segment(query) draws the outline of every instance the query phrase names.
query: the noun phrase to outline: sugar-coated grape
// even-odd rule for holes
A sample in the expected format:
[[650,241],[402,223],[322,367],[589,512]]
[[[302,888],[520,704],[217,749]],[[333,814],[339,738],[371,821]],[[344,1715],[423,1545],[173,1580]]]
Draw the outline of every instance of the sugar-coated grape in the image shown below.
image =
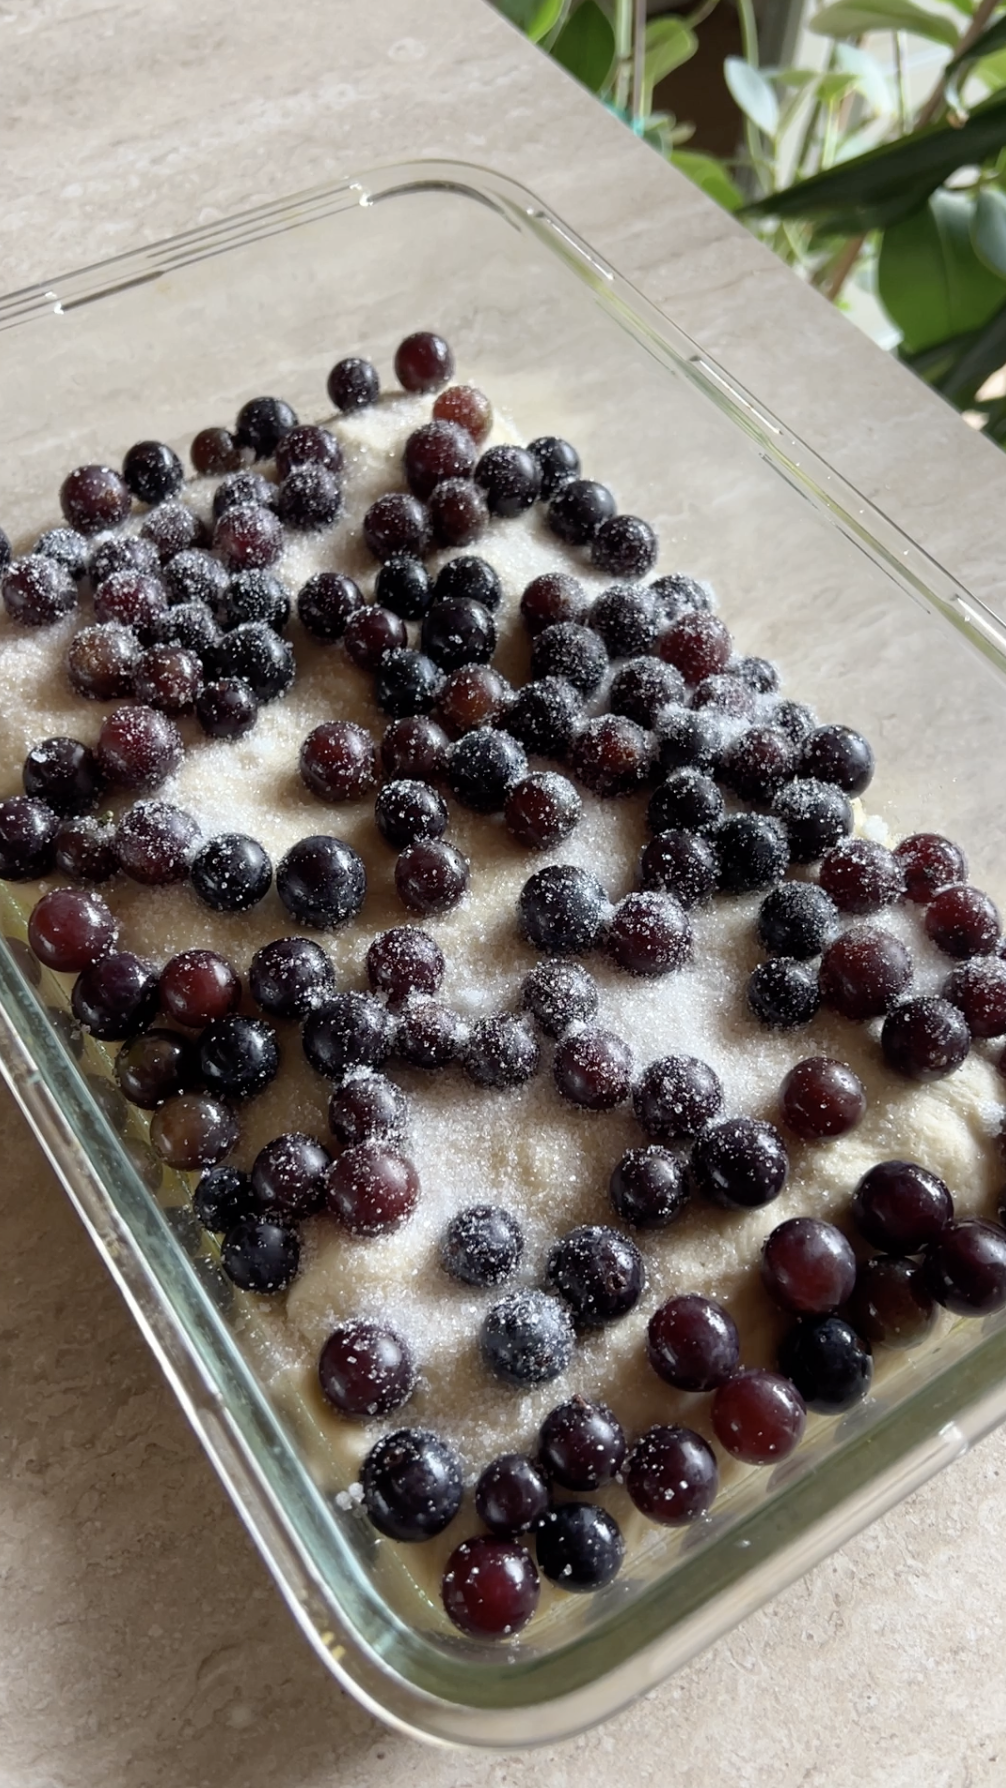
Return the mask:
[[606,946],[609,954],[619,967],[633,975],[648,977],[660,976],[683,967],[691,957],[693,941],[692,927],[683,909],[671,895],[657,892],[640,892],[627,895],[616,907],[607,929]]
[[822,956],[819,979],[822,1000],[847,1019],[860,1020],[883,1016],[895,1005],[910,983],[912,975],[912,958],[906,945],[893,934],[877,927],[864,926],[850,929],[827,946]]
[[714,1070],[698,1058],[682,1055],[669,1055],[650,1062],[633,1089],[633,1104],[637,1119],[648,1136],[663,1141],[685,1140],[696,1136],[721,1113],[724,1099],[722,1084]]
[[756,1119],[739,1117],[724,1121],[704,1132],[692,1147],[692,1166],[699,1189],[712,1201],[729,1209],[756,1208],[773,1200],[781,1191],[788,1174],[788,1155],[782,1137],[772,1124]]
[[463,1491],[462,1468],[452,1448],[433,1432],[421,1429],[403,1429],[382,1437],[365,1457],[360,1474],[367,1514],[381,1533],[400,1541],[419,1542],[433,1537],[447,1527],[459,1509]]
[[351,721],[337,720],[318,724],[306,738],[300,749],[299,764],[301,779],[312,794],[324,802],[341,803],[359,799],[375,785],[377,778],[377,761],[374,740],[366,729]]
[[664,1228],[678,1218],[687,1205],[690,1194],[685,1164],[667,1149],[654,1145],[647,1148],[628,1150],[621,1158],[613,1172],[609,1184],[609,1196],[617,1215],[632,1227],[647,1229]]
[[334,1081],[340,1081],[350,1069],[380,1066],[387,1058],[394,1044],[396,1025],[393,1015],[373,996],[350,991],[333,993],[309,1010],[303,1026],[302,1039],[305,1055],[315,1071]]
[[635,1444],[627,1458],[624,1475],[627,1490],[634,1505],[648,1518],[662,1525],[677,1526],[699,1519],[712,1506],[718,1487],[718,1471],[713,1450],[701,1436],[686,1427],[674,1425],[658,1425],[646,1431]]
[[466,1207],[454,1215],[445,1232],[440,1253],[442,1264],[451,1277],[463,1283],[483,1287],[502,1283],[516,1271],[522,1257],[524,1246],[523,1234],[515,1217],[501,1206],[480,1204]]
[[534,1528],[549,1504],[548,1482],[537,1464],[523,1454],[504,1454],[492,1461],[483,1471],[475,1487],[475,1504],[478,1515],[491,1532],[502,1537],[511,1537]]
[[391,1003],[400,1003],[413,993],[432,994],[438,990],[446,968],[445,958],[440,947],[428,933],[415,926],[399,926],[379,934],[372,940],[367,953],[366,964],[368,977],[374,990],[386,993]]
[[931,996],[925,996],[908,1000],[897,1006],[885,1018],[881,1033],[881,1045],[887,1065],[914,1081],[929,1081],[941,1078],[954,1071],[964,1062],[970,1049],[971,1033],[961,1011],[947,1000]]
[[276,870],[276,889],[282,903],[292,917],[317,929],[333,928],[354,917],[363,905],[367,884],[363,862],[356,851],[343,840],[325,835],[312,835],[293,845],[282,858]]
[[203,903],[216,911],[241,912],[248,910],[264,898],[272,883],[272,867],[269,857],[258,841],[241,834],[221,834],[209,841],[197,853],[189,866],[192,889]]
[[419,841],[407,847],[398,858],[395,871],[395,886],[400,899],[411,910],[424,915],[430,915],[449,910],[460,901],[467,889],[469,880],[469,861],[453,846],[441,839]]
[[585,1225],[574,1229],[553,1245],[547,1258],[546,1271],[548,1282],[569,1304],[576,1322],[581,1327],[600,1326],[625,1316],[637,1303],[646,1283],[645,1267],[639,1249],[631,1239],[612,1227],[601,1225]]
[[998,944],[1000,933],[1000,917],[998,909],[989,896],[980,890],[967,885],[952,885],[939,890],[932,898],[925,914],[925,928],[928,936],[946,955],[963,960],[992,953]]
[[537,1569],[526,1548],[512,1541],[492,1536],[478,1536],[457,1546],[448,1559],[441,1585],[443,1607],[455,1627],[472,1638],[511,1638],[525,1627],[537,1608],[540,1591]]
[[345,1149],[328,1170],[326,1197],[329,1211],[355,1236],[371,1236],[384,1234],[401,1226],[413,1212],[418,1201],[420,1189],[418,1176],[411,1160],[397,1150],[379,1141],[367,1141]]
[[408,1106],[404,1092],[381,1073],[354,1076],[333,1092],[328,1108],[329,1129],[342,1148],[369,1141],[400,1142],[407,1128]]
[[788,1071],[781,1086],[781,1109],[786,1122],[805,1142],[844,1135],[861,1121],[867,1109],[866,1092],[858,1076],[845,1064],[832,1058],[818,1056],[805,1058]]
[[551,1479],[567,1489],[584,1492],[596,1489],[612,1481],[618,1474],[626,1453],[625,1435],[614,1413],[605,1404],[589,1402],[578,1396],[552,1409],[546,1417],[539,1432],[539,1459]]
[[319,1209],[325,1200],[326,1175],[331,1159],[329,1151],[312,1136],[298,1132],[287,1132],[271,1140],[256,1155],[251,1171],[252,1206],[261,1214],[272,1214],[295,1222]]
[[483,1362],[496,1377],[517,1388],[550,1381],[565,1370],[572,1356],[575,1338],[572,1319],[562,1301],[538,1291],[523,1290],[512,1293],[490,1308],[483,1321],[480,1333],[480,1349]]
[[595,1016],[598,1006],[598,991],[592,976],[579,965],[560,961],[546,961],[537,965],[525,978],[522,988],[522,1001],[546,1035],[558,1039],[572,1024],[586,1022]]
[[318,1370],[320,1386],[325,1399],[341,1414],[358,1420],[368,1420],[401,1407],[408,1399],[414,1387],[416,1375],[411,1352],[406,1342],[390,1327],[358,1319],[341,1323],[332,1331],[321,1351]]
[[195,948],[184,951],[171,958],[160,973],[159,996],[162,1010],[176,1022],[187,1027],[200,1029],[217,1019],[229,1016],[241,1001],[241,982],[236,970],[226,958],[211,950]]
[[895,854],[902,866],[905,875],[907,899],[919,904],[927,904],[938,890],[950,884],[966,882],[967,864],[963,851],[953,842],[938,834],[930,833],[918,833],[905,838],[895,849]]
[[606,893],[600,882],[587,871],[572,865],[553,865],[537,872],[525,883],[518,901],[518,923],[523,936],[535,947],[547,954],[563,956],[585,953],[599,941],[609,910]]
[[569,1033],[557,1044],[553,1064],[553,1075],[559,1095],[569,1102],[593,1111],[609,1110],[625,1102],[632,1090],[633,1056],[628,1044],[613,1032],[597,1026],[590,1026]]
[[530,1022],[521,1015],[501,1013],[478,1018],[472,1026],[464,1056],[464,1071],[475,1084],[483,1087],[506,1088],[522,1085],[537,1073],[540,1063],[540,1048]]
[[271,1218],[251,1216],[241,1219],[225,1236],[221,1251],[221,1264],[228,1277],[243,1290],[270,1295],[285,1289],[297,1275],[300,1259],[300,1244],[296,1230]]

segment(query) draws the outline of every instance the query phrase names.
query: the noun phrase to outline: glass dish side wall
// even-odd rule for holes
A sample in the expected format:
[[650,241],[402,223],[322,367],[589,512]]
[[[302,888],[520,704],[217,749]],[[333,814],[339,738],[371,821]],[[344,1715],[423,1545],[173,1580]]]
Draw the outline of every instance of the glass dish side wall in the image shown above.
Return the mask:
[[[1005,889],[1003,823],[992,771],[1003,712],[997,619],[960,592],[522,192],[477,170],[422,168],[389,172],[211,229],[0,304],[0,352],[7,459],[19,468],[4,517],[26,537],[54,518],[53,494],[66,467],[83,459],[117,457],[130,440],[153,431],[183,449],[196,426],[229,417],[243,398],[270,386],[317,416],[327,367],[338,354],[364,349],[386,364],[395,341],[420,322],[433,323],[454,340],[465,376],[501,391],[527,437],[559,426],[580,444],[585,463],[658,527],[669,563],[712,578],[743,648],[780,659],[788,689],[875,736],[881,767],[872,804],[899,814],[900,827],[943,826],[972,841],[976,880]],[[7,1072],[62,1172],[286,1594],[342,1678],[376,1710],[427,1734],[478,1743],[541,1742],[591,1722],[638,1692],[952,1454],[999,1415],[1003,1335],[954,1337],[928,1371],[891,1374],[876,1407],[807,1451],[793,1480],[741,1497],[727,1519],[688,1539],[673,1570],[658,1547],[619,1594],[577,1607],[510,1666],[448,1638],[383,1549],[361,1546],[314,1489],[284,1430],[257,1390],[174,1230],[158,1216],[151,1194],[7,962],[0,984],[8,1031]]]

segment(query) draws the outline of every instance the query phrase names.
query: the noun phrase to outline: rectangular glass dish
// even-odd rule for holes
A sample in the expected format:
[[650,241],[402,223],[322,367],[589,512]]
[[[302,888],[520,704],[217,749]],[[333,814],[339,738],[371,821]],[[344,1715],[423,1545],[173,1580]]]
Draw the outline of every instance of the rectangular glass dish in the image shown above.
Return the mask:
[[[965,591],[785,429],[526,191],[487,171],[459,164],[422,163],[379,171],[232,219],[0,300],[2,518],[19,551],[56,520],[53,495],[71,465],[116,457],[126,443],[155,434],[182,450],[198,427],[231,417],[242,399],[260,390],[281,392],[304,417],[319,416],[326,369],[341,354],[364,351],[383,367],[410,329],[433,325],[455,345],[461,370],[517,418],[525,437],[560,432],[576,443],[585,465],[658,529],[663,569],[682,568],[715,584],[741,649],[798,666],[785,691],[870,735],[879,755],[870,809],[897,816],[900,829],[945,831],[968,847],[974,881],[1000,899],[1006,892],[1006,814],[999,789],[998,752],[1006,710],[1006,630],[1000,618]],[[743,1477],[703,1523],[635,1549],[622,1576],[598,1597],[569,1597],[511,1651],[464,1641],[402,1568],[401,1557],[321,1482],[302,1434],[270,1399],[230,1319],[228,1289],[187,1202],[189,1185],[152,1156],[142,1117],[113,1097],[106,1051],[67,1023],[65,986],[32,962],[16,887],[0,887],[0,1065],[301,1627],[344,1686],[377,1715],[423,1737],[459,1744],[512,1747],[554,1741],[598,1721],[644,1692],[1006,1416],[1006,1319],[955,1325],[919,1353],[892,1355],[870,1399],[838,1422],[820,1423],[783,1469]]]

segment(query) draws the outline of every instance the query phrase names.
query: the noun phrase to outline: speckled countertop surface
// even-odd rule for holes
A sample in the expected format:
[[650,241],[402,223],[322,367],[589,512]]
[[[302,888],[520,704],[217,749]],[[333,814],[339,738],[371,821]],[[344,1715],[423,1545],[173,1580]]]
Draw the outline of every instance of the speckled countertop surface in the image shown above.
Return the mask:
[[[79,1224],[7,1095],[0,1093],[0,1260],[0,1779],[6,1788],[371,1788],[509,1788],[534,1780],[745,1788],[973,1788],[1006,1780],[1002,1521],[1006,1510],[1006,1435],[995,1435],[642,1702],[595,1733],[545,1752],[498,1758],[432,1752],[383,1729],[339,1692],[297,1634]],[[0,4],[0,283],[6,290],[391,157],[443,155],[484,162],[527,182],[659,305],[979,594],[998,600],[1006,462],[512,32],[479,0],[301,0],[293,11],[250,0],[235,9],[180,0],[3,0]]]

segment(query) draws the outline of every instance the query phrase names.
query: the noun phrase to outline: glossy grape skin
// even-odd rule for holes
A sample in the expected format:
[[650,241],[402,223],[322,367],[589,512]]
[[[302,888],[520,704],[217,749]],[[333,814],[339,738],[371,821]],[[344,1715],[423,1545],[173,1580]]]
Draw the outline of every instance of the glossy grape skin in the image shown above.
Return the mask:
[[504,678],[489,665],[465,665],[448,675],[439,693],[435,707],[438,718],[453,739],[477,728],[495,724],[508,714],[513,701],[513,691]]
[[500,445],[486,449],[474,469],[474,481],[484,490],[490,514],[505,519],[516,517],[535,503],[541,490],[541,471],[534,457],[523,448],[512,445]]
[[191,442],[190,455],[194,469],[200,476],[217,476],[239,469],[241,462],[241,451],[231,432],[225,428],[211,426],[199,431]]
[[551,1380],[565,1370],[572,1356],[575,1337],[572,1319],[560,1301],[541,1292],[524,1290],[512,1293],[490,1308],[483,1321],[480,1333],[480,1349],[483,1362],[491,1373],[517,1389]]
[[956,844],[940,835],[932,833],[918,833],[905,838],[895,849],[895,854],[902,866],[905,875],[907,899],[918,904],[927,904],[938,890],[950,884],[966,882],[967,862],[963,852]]
[[376,603],[369,603],[355,610],[348,618],[343,633],[344,644],[351,659],[363,670],[375,671],[386,653],[404,648],[408,637],[406,625],[400,617]]
[[844,1135],[861,1121],[867,1109],[866,1092],[857,1075],[844,1063],[826,1057],[809,1057],[794,1065],[784,1078],[781,1089],[781,1107],[785,1121],[803,1141],[814,1141]]
[[436,1000],[426,998],[409,1001],[400,1019],[396,1043],[396,1053],[411,1066],[427,1071],[439,1070],[461,1060],[467,1048],[469,1028],[459,1014]]
[[666,1227],[680,1216],[689,1201],[689,1188],[685,1164],[663,1147],[652,1146],[645,1149],[628,1150],[621,1158],[611,1176],[609,1194],[613,1208],[622,1221],[636,1228],[657,1229]]
[[524,1241],[520,1225],[510,1212],[499,1206],[483,1204],[470,1206],[456,1213],[448,1225],[440,1249],[441,1264],[450,1276],[461,1283],[483,1287],[503,1283],[515,1272],[523,1255]]
[[69,646],[67,656],[67,673],[70,684],[76,693],[90,700],[108,700],[127,695],[131,692],[133,675],[142,655],[139,640],[130,629],[117,623],[110,623],[85,628],[75,635]]
[[412,779],[401,779],[385,784],[376,798],[374,812],[377,829],[388,844],[399,851],[420,839],[440,837],[446,828],[449,816],[446,803],[436,790],[426,783]]
[[853,830],[853,812],[847,796],[836,785],[812,779],[798,778],[784,785],[774,798],[772,811],[785,824],[791,861],[805,865],[818,859]]
[[374,583],[374,603],[404,621],[417,620],[424,616],[433,601],[433,590],[429,574],[420,559],[404,555],[396,555],[387,559],[381,566]]
[[668,1300],[651,1315],[647,1328],[647,1357],[656,1374],[667,1383],[680,1390],[695,1392],[714,1389],[728,1379],[737,1368],[740,1350],[740,1337],[735,1323],[727,1311],[715,1301],[696,1294],[685,1294]]
[[128,487],[120,475],[109,467],[96,464],[85,464],[74,469],[64,480],[59,493],[61,509],[69,525],[85,536],[118,526],[129,515],[132,499]]
[[825,853],[819,868],[819,885],[831,898],[840,911],[857,915],[869,914],[893,903],[903,895],[905,886],[904,871],[896,855],[879,844],[864,838],[846,838]]
[[795,1386],[789,1380],[769,1371],[757,1369],[738,1372],[717,1389],[712,1401],[711,1418],[716,1437],[728,1453],[745,1463],[765,1466],[774,1464],[790,1454],[802,1438],[806,1420],[806,1406]]
[[528,443],[528,451],[537,461],[541,474],[541,497],[549,500],[566,484],[579,477],[581,467],[580,458],[574,447],[566,440],[553,436],[543,436]]
[[151,1144],[159,1156],[170,1166],[182,1171],[192,1171],[215,1165],[232,1149],[238,1138],[239,1128],[237,1119],[225,1103],[204,1093],[183,1093],[165,1101],[152,1116],[150,1131]]
[[594,1111],[609,1110],[623,1103],[629,1096],[632,1087],[633,1057],[629,1046],[616,1034],[597,1025],[569,1033],[557,1046],[553,1063],[553,1076],[560,1096],[571,1103]]
[[779,1196],[788,1174],[788,1155],[782,1138],[774,1126],[759,1120],[742,1117],[726,1120],[705,1132],[692,1147],[692,1167],[699,1189],[713,1202],[731,1209],[757,1208]]
[[535,947],[549,955],[565,956],[585,953],[598,942],[608,911],[607,895],[601,883],[587,871],[571,865],[554,865],[537,872],[525,883],[518,901],[518,923],[523,936]]
[[199,826],[190,814],[166,802],[146,801],[137,803],[122,816],[114,834],[112,846],[119,867],[133,880],[143,885],[156,886],[184,880],[199,840]]
[[389,1327],[361,1320],[340,1323],[329,1336],[321,1352],[318,1369],[319,1382],[326,1401],[342,1415],[359,1420],[368,1420],[401,1407],[409,1398],[415,1385],[416,1373],[410,1350],[404,1340]]
[[479,1517],[492,1533],[500,1537],[510,1538],[533,1529],[549,1505],[549,1489],[547,1480],[535,1462],[522,1454],[505,1454],[492,1461],[483,1471],[475,1487],[475,1506]]
[[550,1478],[565,1488],[579,1492],[591,1491],[611,1482],[618,1474],[627,1450],[624,1432],[612,1411],[604,1404],[588,1402],[580,1396],[559,1405],[546,1416],[539,1433],[539,1460]]
[[274,1028],[260,1019],[232,1015],[212,1021],[199,1037],[199,1057],[202,1079],[210,1092],[225,1098],[244,1099],[256,1094],[275,1077],[279,1067],[279,1052]]
[[897,1256],[913,1254],[937,1241],[954,1216],[953,1199],[949,1189],[940,1178],[921,1165],[903,1160],[891,1160],[874,1165],[860,1180],[853,1195],[852,1215],[861,1234],[872,1246]]
[[651,526],[640,517],[622,513],[603,521],[591,540],[591,560],[594,566],[612,576],[622,578],[641,578],[653,568],[657,558],[658,546],[657,538]]
[[203,1227],[212,1232],[222,1234],[232,1228],[241,1218],[250,1215],[250,1176],[238,1168],[209,1168],[201,1177],[193,1193],[193,1209]]
[[589,545],[601,526],[615,514],[616,506],[614,497],[608,488],[593,480],[574,478],[563,483],[549,506],[547,524],[551,532],[568,545]]
[[28,923],[28,943],[39,961],[58,972],[78,973],[113,949],[118,937],[118,925],[107,905],[99,896],[88,890],[57,888],[44,895],[34,907]]
[[648,1135],[660,1141],[687,1140],[699,1134],[722,1110],[724,1096],[721,1082],[713,1069],[696,1057],[673,1055],[659,1058],[647,1066],[633,1090],[633,1106],[638,1121]]
[[726,816],[711,838],[719,863],[719,887],[722,892],[742,894],[768,888],[785,873],[789,862],[789,851],[785,828],[771,815],[740,813]]
[[649,733],[622,715],[606,714],[586,721],[574,737],[569,752],[570,767],[578,780],[592,792],[603,797],[613,797],[632,793],[649,777],[651,765],[651,743]]
[[560,961],[548,960],[539,964],[526,976],[522,986],[522,1002],[546,1035],[557,1039],[573,1024],[588,1021],[594,1017],[598,1008],[598,991],[592,976],[579,965]]
[[75,816],[91,812],[98,803],[104,784],[93,752],[78,740],[63,735],[46,739],[33,746],[26,756],[22,771],[22,782],[26,794],[44,800],[51,809],[62,817]]
[[304,1019],[311,1010],[335,992],[335,977],[331,962],[319,945],[310,940],[294,937],[282,937],[260,947],[252,958],[249,968],[249,990],[256,1004],[270,1016],[288,1019]]
[[840,1413],[862,1399],[868,1392],[872,1381],[873,1363],[868,1346],[842,1317],[835,1315],[802,1317],[784,1339],[777,1353],[780,1372],[791,1380],[809,1408],[824,1414]]
[[888,1066],[912,1080],[929,1082],[943,1077],[959,1068],[970,1052],[971,1034],[962,1014],[954,1004],[936,997],[922,997],[909,1000],[898,1006],[885,1018],[881,1033],[881,1047]]
[[477,1536],[457,1546],[448,1559],[442,1579],[443,1608],[456,1628],[475,1639],[511,1638],[521,1631],[533,1617],[538,1604],[540,1589],[537,1569],[526,1548],[512,1541],[492,1536]]
[[418,1176],[412,1162],[398,1151],[378,1142],[364,1142],[347,1149],[332,1163],[327,1175],[326,1199],[329,1210],[352,1235],[373,1236],[386,1233],[401,1226],[411,1215],[418,1201],[420,1190]]
[[880,1255],[860,1265],[855,1288],[845,1313],[858,1333],[873,1345],[901,1348],[917,1345],[931,1333],[937,1319],[937,1305],[926,1287],[923,1266],[911,1259]]
[[942,998],[959,1009],[972,1036],[980,1038],[998,1037],[1006,1034],[1006,963],[999,956],[982,956],[971,959],[952,971],[942,989]]
[[546,572],[531,580],[522,593],[520,611],[526,631],[533,637],[553,625],[564,623],[584,624],[590,612],[590,600],[580,580],[567,572]]
[[112,827],[98,824],[93,818],[67,819],[60,825],[53,841],[54,868],[62,875],[94,883],[106,882],[116,871],[117,866],[111,849]]
[[730,659],[732,644],[730,634],[724,623],[711,613],[685,613],[663,633],[658,643],[659,656],[676,667],[689,685],[695,686],[705,678],[723,671]]
[[334,571],[315,573],[301,588],[297,598],[297,613],[302,625],[314,638],[324,641],[334,641],[343,638],[350,619],[364,607],[364,597],[357,584],[349,577]]
[[515,840],[529,849],[544,850],[553,848],[572,834],[582,814],[582,802],[573,785],[556,772],[540,771],[525,777],[510,788],[504,806],[504,817],[507,829]]
[[460,1462],[451,1448],[439,1436],[425,1429],[402,1429],[381,1438],[366,1456],[360,1474],[367,1513],[379,1532],[398,1541],[419,1542],[431,1538],[445,1529],[456,1514],[462,1501],[463,1479]]
[[412,993],[433,994],[438,990],[446,968],[445,956],[436,941],[426,932],[415,926],[399,926],[377,935],[369,946],[366,962],[368,977],[374,990],[386,993],[390,1002],[401,1003]]
[[338,721],[320,723],[306,738],[300,749],[299,766],[301,781],[318,799],[332,803],[342,803],[359,799],[373,788],[377,779],[376,747],[370,733],[352,721]]
[[250,731],[257,721],[259,710],[259,703],[249,685],[241,678],[223,678],[204,685],[195,699],[195,714],[200,725],[208,737],[230,739],[242,737]]
[[645,1516],[661,1525],[677,1526],[686,1524],[703,1516],[713,1504],[718,1487],[718,1472],[713,1450],[702,1437],[685,1426],[659,1425],[647,1430],[635,1444],[627,1458],[624,1475],[627,1490],[633,1503]]
[[371,554],[382,562],[398,554],[421,558],[429,550],[431,539],[429,515],[424,505],[409,493],[390,493],[377,499],[366,512],[363,523],[364,539]]
[[244,502],[228,508],[215,524],[213,535],[213,551],[219,555],[227,569],[234,572],[251,569],[264,569],[274,564],[282,553],[284,542],[283,524],[271,508]]
[[454,355],[448,343],[439,335],[430,331],[417,331],[404,338],[396,350],[394,358],[395,374],[404,390],[416,393],[427,393],[448,384],[455,370]]
[[298,418],[291,406],[283,400],[270,396],[258,396],[247,401],[239,410],[234,431],[235,440],[242,446],[251,449],[257,459],[265,459],[273,455],[282,436],[290,429],[297,426]]
[[925,915],[925,931],[939,949],[949,956],[962,960],[991,953],[998,943],[1000,934],[1000,914],[995,904],[987,894],[971,886],[953,885],[938,891],[931,900]]
[[363,1076],[355,1076],[333,1092],[328,1107],[329,1128],[338,1143],[345,1148],[365,1142],[381,1142],[400,1143],[406,1132],[408,1121],[408,1101],[400,1088],[381,1074],[373,1072]]
[[477,444],[488,435],[492,427],[493,413],[490,401],[482,391],[470,385],[460,385],[447,388],[439,393],[432,407],[433,418],[438,421],[448,421],[462,427]]
[[241,998],[241,981],[232,964],[218,953],[205,949],[191,949],[179,953],[170,959],[160,973],[159,996],[162,1010],[176,1022],[190,1028],[200,1029],[215,1020],[227,1017],[237,1008]]
[[155,504],[173,496],[180,488],[184,480],[184,471],[181,461],[171,448],[164,443],[152,440],[144,440],[131,446],[124,457],[122,473],[125,482],[134,496],[143,503]]
[[255,840],[240,834],[220,834],[201,847],[190,864],[190,878],[192,889],[201,901],[215,911],[242,912],[259,903],[269,891],[272,881],[272,865],[262,846]]
[[594,1503],[563,1503],[548,1511],[539,1524],[536,1537],[538,1563],[542,1573],[560,1588],[573,1593],[592,1592],[603,1587],[616,1576],[624,1559],[625,1543],[618,1524],[609,1512]]
[[377,400],[380,388],[378,374],[371,362],[359,357],[348,357],[338,362],[332,367],[327,380],[328,394],[334,406],[345,414],[370,406]]
[[346,1072],[355,1068],[380,1066],[388,1056],[394,1043],[396,1024],[391,1014],[374,997],[354,992],[336,992],[308,1011],[302,1032],[303,1049],[308,1061],[315,1071],[335,1081],[341,1081]]
[[826,1314],[836,1310],[850,1297],[856,1280],[856,1261],[853,1249],[841,1231],[833,1225],[817,1219],[800,1217],[787,1220],[772,1231],[763,1245],[761,1259],[762,1282],[774,1302],[782,1308],[798,1315]]
[[287,1220],[297,1221],[319,1209],[325,1200],[326,1175],[331,1162],[329,1151],[313,1136],[293,1131],[274,1138],[258,1151],[251,1169],[252,1208],[260,1214],[272,1214]]
[[421,840],[407,847],[400,855],[395,870],[395,886],[400,899],[410,910],[423,915],[432,915],[449,910],[459,902],[467,890],[469,879],[469,861],[453,846],[442,840]]
[[16,881],[30,880],[47,873],[53,862],[56,838],[59,830],[59,818],[45,802],[27,795],[10,797],[0,802],[0,879]]
[[672,896],[654,891],[628,894],[617,906],[609,923],[606,939],[607,952],[620,968],[634,976],[655,977],[669,973],[683,967],[691,958],[693,943],[692,927],[683,909]]
[[436,721],[426,716],[407,716],[391,722],[383,735],[380,748],[381,764],[386,775],[392,779],[404,778],[431,782],[439,779],[444,772],[450,747],[448,735]]
[[973,1317],[989,1315],[1006,1306],[1006,1232],[1000,1225],[977,1219],[949,1223],[925,1252],[923,1272],[926,1288],[938,1303],[956,1315]]
[[413,431],[406,440],[403,458],[406,480],[414,495],[426,502],[441,481],[467,478],[475,468],[476,451],[473,439],[462,426],[450,420],[434,420]]
[[429,712],[434,707],[443,687],[444,674],[425,654],[403,645],[384,652],[377,665],[374,682],[374,698],[382,712],[395,719]]
[[356,916],[364,902],[367,884],[363,862],[355,850],[340,839],[323,835],[315,835],[299,841],[286,852],[276,869],[276,890],[283,905],[293,918],[316,929],[333,928]]
[[669,893],[687,910],[707,902],[717,888],[720,876],[720,865],[715,849],[709,840],[693,832],[674,830],[658,834],[644,847],[640,857],[639,878],[643,890]]
[[115,787],[139,791],[152,791],[180,766],[184,749],[181,736],[173,721],[157,710],[141,704],[121,706],[102,722],[95,753],[102,774]]
[[875,764],[874,754],[868,742],[861,734],[841,725],[827,725],[810,732],[802,743],[800,758],[800,775],[836,785],[846,794],[861,795],[872,780]]
[[827,946],[822,957],[819,978],[822,1001],[848,1019],[861,1020],[882,1016],[894,1006],[911,981],[912,959],[907,947],[894,935],[877,927],[864,926],[849,929]]
[[271,1294],[285,1289],[297,1275],[300,1259],[300,1245],[296,1230],[269,1218],[252,1216],[241,1219],[225,1236],[221,1251],[221,1266],[229,1278],[242,1289],[261,1294]]
[[787,882],[771,891],[762,903],[758,915],[758,937],[765,949],[772,953],[802,961],[819,955],[837,928],[837,910],[830,896],[814,883]]
[[557,1241],[550,1250],[546,1262],[546,1280],[569,1304],[575,1321],[579,1327],[596,1327],[621,1319],[635,1306],[646,1285],[645,1265],[639,1249],[629,1237],[611,1227],[600,1225],[585,1225],[574,1229]]
[[158,1001],[158,979],[156,970],[150,962],[128,951],[110,953],[98,959],[82,971],[74,985],[71,1000],[74,1017],[93,1035],[104,1040],[122,1040],[143,1029],[156,1013]]
[[144,1109],[155,1109],[167,1099],[198,1084],[198,1066],[192,1042],[176,1032],[151,1029],[124,1043],[116,1057],[114,1071],[118,1087],[130,1102]]

